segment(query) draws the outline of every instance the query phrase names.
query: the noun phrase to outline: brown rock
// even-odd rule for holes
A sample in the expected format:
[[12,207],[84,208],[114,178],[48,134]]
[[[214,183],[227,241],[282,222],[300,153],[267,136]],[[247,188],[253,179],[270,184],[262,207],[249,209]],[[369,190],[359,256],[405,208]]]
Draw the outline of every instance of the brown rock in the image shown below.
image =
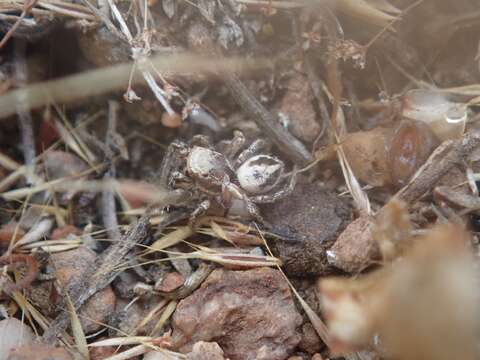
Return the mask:
[[220,346],[215,342],[209,342],[199,341],[193,345],[192,351],[186,355],[187,360],[224,360],[224,353]]
[[167,292],[171,292],[183,285],[185,281],[185,279],[180,273],[176,272],[172,272],[168,273],[155,284],[154,289],[157,291]]
[[10,243],[14,243],[20,239],[25,235],[25,231],[21,228],[17,222],[12,221],[1,226],[0,231],[0,248],[4,248],[9,247]]
[[[57,280],[60,285],[61,289],[65,289],[68,284],[79,279],[87,271],[95,264],[96,254],[91,250],[85,247],[80,247],[74,250],[52,254],[51,260],[56,271]],[[116,298],[110,286],[92,296],[80,310],[79,317],[85,333],[91,333],[100,330],[102,326],[101,323],[105,323],[109,314],[114,311]]]
[[46,174],[50,180],[63,178],[66,177],[73,177],[78,176],[84,173],[89,169],[88,165],[80,158],[73,154],[67,152],[54,150],[46,153],[44,157],[44,162],[43,162]]
[[279,112],[280,116],[285,116],[289,121],[289,129],[293,135],[304,141],[309,142],[314,141],[320,132],[321,128],[319,124],[316,120],[316,113],[313,104],[314,97],[308,80],[306,76],[300,73],[296,73],[289,81],[287,85],[287,91],[281,101]]
[[306,323],[302,325],[302,337],[298,347],[305,352],[311,354],[318,352],[322,348],[322,343],[316,331],[311,323]]
[[199,289],[179,303],[173,317],[173,340],[182,352],[189,352],[197,341],[208,341],[215,340],[225,352],[225,356],[233,360],[240,359],[244,360],[255,359],[273,360],[286,359],[300,340],[300,335],[297,331],[297,327],[301,325],[302,319],[295,307],[288,285],[279,271],[268,268],[260,268],[246,271],[235,271],[220,269],[214,270]]
[[370,228],[371,221],[368,216],[361,216],[350,223],[340,235],[335,243],[327,252],[328,261],[333,265],[346,272],[353,273],[357,273],[363,270],[374,262],[380,259],[380,253],[378,245],[372,236]]
[[[149,315],[153,309],[157,307],[162,300],[159,296],[145,296],[145,298],[131,304],[131,300],[117,299],[115,313],[110,316],[110,324],[115,328],[109,329],[109,334],[111,337],[124,336],[124,334],[128,334],[132,336],[142,336],[151,334],[158,321],[158,318],[150,316]],[[143,326],[142,324],[148,316],[149,320]],[[118,332],[114,330],[118,328]]]
[[8,356],[7,360],[29,360],[33,359],[38,360],[71,360],[74,358],[63,348],[56,348],[48,345],[42,344],[30,344],[26,345],[23,345],[12,350]]
[[15,318],[9,318],[0,321],[0,360],[4,360],[7,359],[9,352],[15,347],[31,343],[35,340],[35,336],[30,327],[23,323],[19,320]]
[[274,240],[270,245],[275,256],[279,257],[284,264],[283,269],[290,276],[326,275],[335,271],[334,267],[328,263],[325,251],[333,244],[338,235],[345,227],[351,219],[351,210],[345,202],[330,191],[323,188],[317,183],[311,184],[298,184],[291,195],[273,204],[262,207],[262,213],[271,225],[274,232],[286,240]]
[[87,32],[79,31],[78,33],[78,44],[85,58],[90,62],[99,67],[111,65],[113,63],[126,62],[130,57],[130,50],[126,42],[122,41],[117,37],[105,26],[102,26]]

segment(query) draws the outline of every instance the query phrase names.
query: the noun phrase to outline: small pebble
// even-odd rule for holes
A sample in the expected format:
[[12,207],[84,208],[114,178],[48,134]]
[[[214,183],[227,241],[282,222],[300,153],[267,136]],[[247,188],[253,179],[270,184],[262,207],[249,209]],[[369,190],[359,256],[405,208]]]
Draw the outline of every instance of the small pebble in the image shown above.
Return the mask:
[[16,347],[28,344],[33,343],[35,339],[35,336],[32,330],[26,324],[15,318],[9,318],[0,321],[0,360],[6,360],[10,351]]

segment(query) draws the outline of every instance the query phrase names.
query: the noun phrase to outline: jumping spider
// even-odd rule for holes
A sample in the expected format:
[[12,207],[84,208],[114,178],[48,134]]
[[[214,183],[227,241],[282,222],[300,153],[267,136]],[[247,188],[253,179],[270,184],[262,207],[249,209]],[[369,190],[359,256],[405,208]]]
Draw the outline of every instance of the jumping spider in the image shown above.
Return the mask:
[[240,216],[247,214],[265,225],[265,223],[256,204],[275,202],[292,192],[296,181],[296,168],[290,176],[285,174],[285,165],[283,161],[271,155],[262,153],[268,150],[269,144],[260,138],[243,150],[245,143],[245,139],[242,133],[237,131],[231,141],[223,141],[215,149],[205,136],[196,135],[188,146],[185,142],[175,141],[169,146],[162,168],[162,178],[166,179],[168,187],[189,189],[197,203],[190,217],[190,225],[194,224],[197,217],[206,212],[214,202],[221,205],[229,215]]

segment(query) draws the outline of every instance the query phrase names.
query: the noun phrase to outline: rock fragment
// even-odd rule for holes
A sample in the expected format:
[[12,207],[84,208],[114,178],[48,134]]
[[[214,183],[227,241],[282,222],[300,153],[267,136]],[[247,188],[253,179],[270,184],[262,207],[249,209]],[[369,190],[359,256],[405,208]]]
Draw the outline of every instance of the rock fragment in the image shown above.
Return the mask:
[[73,360],[73,357],[63,348],[58,348],[51,346],[43,344],[26,344],[11,350],[7,360],[29,360],[33,359],[38,360]]
[[[74,250],[52,254],[51,260],[56,271],[56,277],[63,293],[64,290],[71,282],[76,281],[89,269],[94,265],[96,258],[96,254],[88,248],[84,247],[80,247]],[[91,297],[81,309],[79,315],[80,320],[85,333],[91,333],[100,330],[102,326],[100,324],[107,322],[107,317],[114,311],[116,298],[111,287],[109,286],[98,292]]]
[[35,336],[30,327],[23,323],[19,320],[15,318],[9,318],[0,321],[0,360],[5,360],[8,356],[10,351],[14,348],[23,345],[31,343],[35,340]]
[[339,234],[351,220],[351,210],[345,201],[333,194],[331,190],[327,190],[317,183],[303,184],[299,183],[293,193],[284,199],[262,207],[262,213],[268,222],[272,225],[273,231],[286,240],[277,239],[271,242],[270,246],[275,256],[279,257],[283,263],[283,268],[287,275],[300,277],[312,275],[324,275],[332,273],[335,269],[327,260],[326,252],[332,245]]
[[200,288],[190,296],[179,302],[177,309],[173,316],[173,341],[181,352],[190,352],[194,344],[199,341],[216,341],[225,353],[225,356],[232,360],[247,360],[252,359],[275,360],[286,359],[300,341],[300,335],[297,329],[302,324],[302,319],[295,307],[289,287],[279,271],[268,268],[260,268],[246,271],[235,271],[222,269],[214,270]]
[[220,346],[215,342],[207,342],[201,341],[194,344],[191,352],[187,354],[187,360],[224,360],[224,353]]
[[370,228],[371,221],[368,216],[361,216],[350,223],[340,235],[333,246],[327,252],[328,261],[333,265],[342,270],[349,273],[357,273],[363,270],[380,258],[380,253],[378,245],[372,236]]

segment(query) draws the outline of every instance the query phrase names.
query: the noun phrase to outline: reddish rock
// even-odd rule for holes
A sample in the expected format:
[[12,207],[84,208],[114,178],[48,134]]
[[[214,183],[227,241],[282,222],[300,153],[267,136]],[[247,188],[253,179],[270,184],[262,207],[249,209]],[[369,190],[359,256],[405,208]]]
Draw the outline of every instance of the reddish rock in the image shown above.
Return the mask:
[[48,345],[42,344],[29,344],[27,345],[23,345],[12,350],[11,351],[7,359],[8,360],[29,360],[33,359],[38,360],[73,360],[73,357],[63,348],[56,348]]
[[213,271],[201,287],[190,296],[179,302],[173,317],[173,340],[180,351],[186,353],[191,351],[194,344],[199,341],[216,341],[223,350],[226,356],[232,360],[247,360],[252,359],[275,360],[286,359],[299,342],[301,337],[297,329],[302,323],[302,319],[295,307],[289,287],[279,271],[268,268],[260,268],[246,271],[235,271],[220,269]]
[[0,321],[0,360],[6,360],[10,351],[16,347],[31,343],[33,343],[35,339],[35,336],[30,327],[21,321],[15,318],[9,318]]
[[50,237],[53,240],[65,239],[67,236],[71,234],[76,235],[81,235],[82,231],[76,227],[72,225],[66,225],[55,229],[52,233]]
[[[85,247],[80,247],[74,250],[52,254],[51,259],[53,266],[56,270],[56,277],[61,289],[64,289],[67,285],[73,281],[78,281],[79,278],[94,265],[96,258],[96,254],[91,250]],[[101,323],[105,323],[109,315],[114,311],[116,298],[114,293],[110,286],[92,296],[81,309],[79,316],[81,322],[85,333],[91,333],[100,330],[102,326]]]
[[12,221],[10,222],[5,224],[1,226],[0,231],[0,248],[4,247],[5,248],[9,246],[12,241],[14,243],[20,239],[25,235],[25,231],[19,226],[17,222]]
[[215,342],[205,342],[201,341],[194,344],[191,352],[187,354],[186,360],[224,360],[224,353],[220,346]]
[[157,291],[167,292],[171,292],[183,285],[185,281],[185,279],[180,273],[176,272],[171,272],[169,273],[168,273],[163,277],[155,284],[154,289]]

